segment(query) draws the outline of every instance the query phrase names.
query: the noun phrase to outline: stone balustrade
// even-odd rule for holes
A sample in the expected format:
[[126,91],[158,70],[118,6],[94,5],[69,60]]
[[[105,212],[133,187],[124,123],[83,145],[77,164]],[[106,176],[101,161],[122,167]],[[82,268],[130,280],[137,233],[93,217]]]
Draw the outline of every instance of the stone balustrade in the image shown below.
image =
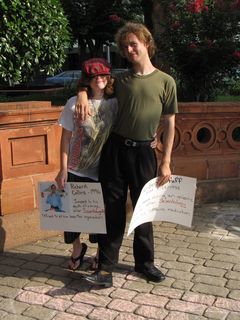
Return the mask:
[[[210,202],[240,198],[240,103],[234,102],[221,103],[215,102],[196,103],[191,102],[187,103],[179,103],[179,113],[176,118],[175,138],[172,159],[172,170],[174,174],[196,177],[198,181],[198,186],[196,196],[196,200],[200,202]],[[158,139],[159,141],[157,149],[158,159],[161,160],[163,125],[158,132]]]

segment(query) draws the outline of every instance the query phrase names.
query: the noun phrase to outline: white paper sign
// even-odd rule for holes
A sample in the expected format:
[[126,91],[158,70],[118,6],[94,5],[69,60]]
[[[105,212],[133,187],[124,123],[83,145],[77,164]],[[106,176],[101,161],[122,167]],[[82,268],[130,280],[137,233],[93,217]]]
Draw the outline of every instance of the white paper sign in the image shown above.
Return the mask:
[[58,190],[56,182],[39,182],[39,198],[40,220],[40,225],[42,229],[92,233],[106,233],[105,212],[101,186],[100,183],[76,183],[71,182],[67,183],[64,190]]
[[134,210],[128,231],[128,235],[138,226],[146,222],[159,221],[166,221],[183,225],[191,228],[194,207],[194,203],[196,188],[196,179],[189,177],[172,175],[170,181],[162,186],[157,188],[156,184],[157,178],[150,180],[143,188]]

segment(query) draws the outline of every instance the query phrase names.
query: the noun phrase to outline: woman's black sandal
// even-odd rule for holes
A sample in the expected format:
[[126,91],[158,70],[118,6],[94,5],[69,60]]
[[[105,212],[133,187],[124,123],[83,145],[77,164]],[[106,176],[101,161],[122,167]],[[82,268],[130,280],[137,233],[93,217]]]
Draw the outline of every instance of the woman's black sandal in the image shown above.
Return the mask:
[[74,271],[78,269],[82,264],[84,256],[87,250],[87,245],[84,243],[82,243],[82,248],[81,252],[79,256],[75,258],[71,256],[71,258],[70,258],[73,264],[75,265],[76,262],[79,261],[79,265],[75,268],[72,268],[69,264],[69,269]]

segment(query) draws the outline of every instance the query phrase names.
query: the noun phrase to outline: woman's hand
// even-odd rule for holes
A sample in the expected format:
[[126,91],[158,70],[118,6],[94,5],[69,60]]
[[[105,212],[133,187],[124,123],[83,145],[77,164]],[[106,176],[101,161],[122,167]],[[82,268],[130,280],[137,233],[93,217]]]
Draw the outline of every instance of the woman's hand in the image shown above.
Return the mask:
[[150,147],[151,145],[151,148],[155,149],[157,146],[157,141],[158,143],[157,139],[157,135],[155,133],[154,138],[153,142],[152,140]]
[[55,180],[57,183],[59,189],[62,190],[65,188],[65,184],[67,181],[67,170],[60,170],[58,174],[55,179]]

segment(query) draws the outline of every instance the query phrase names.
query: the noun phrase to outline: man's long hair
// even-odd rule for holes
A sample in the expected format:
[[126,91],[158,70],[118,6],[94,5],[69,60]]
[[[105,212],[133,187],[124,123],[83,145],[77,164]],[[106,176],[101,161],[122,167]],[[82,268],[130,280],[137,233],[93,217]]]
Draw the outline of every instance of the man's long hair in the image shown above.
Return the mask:
[[151,33],[147,28],[145,25],[138,23],[128,22],[121,28],[120,28],[115,36],[115,40],[119,49],[121,55],[124,56],[124,42],[130,33],[135,34],[135,35],[141,42],[148,46],[148,53],[150,58],[152,58],[155,53],[156,49],[156,47],[155,42]]

